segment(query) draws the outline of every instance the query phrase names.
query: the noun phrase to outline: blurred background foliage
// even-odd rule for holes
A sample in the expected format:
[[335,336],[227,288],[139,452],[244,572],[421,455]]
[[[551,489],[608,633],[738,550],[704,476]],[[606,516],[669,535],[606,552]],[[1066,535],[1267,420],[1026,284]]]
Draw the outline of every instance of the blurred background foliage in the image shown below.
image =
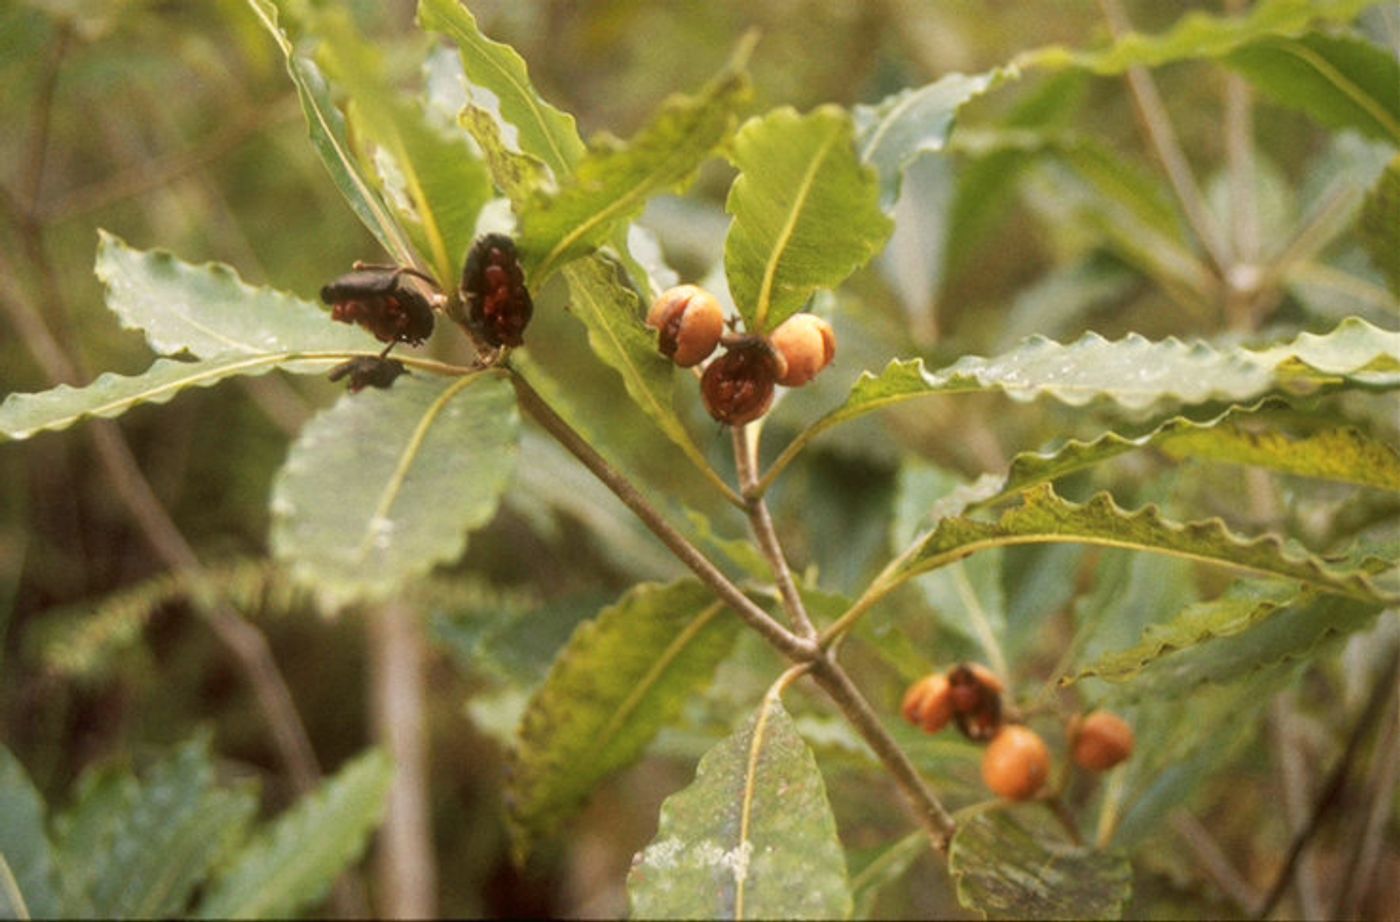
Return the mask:
[[[379,253],[316,162],[280,55],[241,0],[12,0],[0,6],[0,299],[34,306],[83,373],[140,370],[149,352],[105,310],[91,266],[99,226],[142,248],[166,247],[190,262],[229,262],[248,280],[310,297],[327,279]],[[861,370],[917,354],[938,365],[964,353],[994,354],[1026,335],[1240,336],[1252,325],[1329,329],[1342,309],[1393,325],[1397,307],[1344,223],[1312,260],[1316,269],[1242,327],[1213,301],[1174,285],[1168,254],[1136,251],[1130,233],[1106,217],[1086,172],[1016,150],[977,151],[978,131],[1008,126],[1094,139],[1108,174],[1144,207],[1172,209],[1169,189],[1144,146],[1122,81],[1069,74],[1025,80],[967,105],[953,147],[962,152],[913,171],[888,253],[831,299],[842,348],[836,368],[774,411],[770,446],[840,400]],[[631,856],[651,838],[660,800],[689,780],[694,759],[747,713],[778,669],[776,657],[748,636],[714,685],[654,747],[655,756],[606,784],[567,835],[522,870],[511,866],[501,818],[502,745],[525,698],[573,627],[638,579],[671,577],[680,568],[551,442],[528,432],[516,484],[496,522],[473,538],[467,557],[413,600],[431,624],[432,815],[443,914],[613,915],[625,909],[621,883]],[[0,450],[0,736],[52,802],[90,765],[120,754],[137,762],[205,725],[227,773],[259,775],[268,810],[293,798],[241,673],[157,559],[104,478],[90,441],[69,434]],[[1109,34],[1093,3],[799,0],[650,3],[639,0],[472,0],[485,32],[518,48],[545,98],[578,116],[583,134],[631,134],[668,93],[696,88],[719,68],[746,29],[763,34],[752,64],[757,106],[867,103],[953,71],[982,72],[1042,43],[1095,46]],[[235,607],[265,630],[323,765],[334,768],[369,741],[365,624],[356,616],[327,620],[265,564],[268,493],[292,432],[339,390],[321,380],[250,378],[126,415],[120,425],[155,492],[204,561],[227,572]],[[1002,468],[1015,451],[1108,428],[1095,411],[982,397],[929,401],[834,432],[785,478],[772,501],[790,556],[832,592],[856,592],[886,558],[905,459],[967,478]],[[1272,860],[1287,841],[1273,756],[1282,732],[1314,767],[1332,756],[1366,683],[1346,664],[1365,660],[1353,644],[1320,663],[1285,694],[1269,734],[1258,689],[1234,686],[1181,722],[1219,721],[1209,757],[1232,766],[1192,801],[1241,865]],[[742,519],[712,498],[679,453],[633,412],[615,376],[591,357],[557,283],[540,294],[530,355],[567,384],[600,441],[661,498],[704,512],[718,539],[744,535]],[[1138,592],[1143,621],[1176,609],[1155,588],[1188,582],[1113,554],[1051,548],[1006,552],[1002,574],[1009,616],[1023,627],[1011,652],[1027,675],[1049,676],[1079,617]],[[1331,133],[1296,111],[1261,102],[1254,111],[1261,248],[1277,247],[1339,184],[1358,200],[1386,160],[1384,145]],[[1129,507],[1149,500],[1253,530],[1309,508],[1238,500],[1261,492],[1247,472],[1133,454],[1065,487],[1070,496],[1108,487]],[[907,830],[896,796],[872,778],[847,728],[802,695],[792,704],[823,765],[853,868]],[[909,679],[976,647],[927,616],[928,594],[908,589],[850,653],[874,700],[891,707]],[[689,196],[655,201],[645,216],[684,281],[703,279],[716,268],[727,222],[721,207],[732,171],[712,163]],[[1155,73],[1183,146],[1221,213],[1223,68],[1188,62]],[[1183,837],[1159,833],[1137,880],[1138,909],[1209,916],[1231,911],[1201,881]],[[403,87],[418,87],[432,40],[414,27],[412,2],[347,2]],[[959,912],[940,864],[923,854],[905,885],[881,896],[884,914],[942,916]],[[49,387],[33,338],[8,313],[0,323],[0,392]],[[977,799],[972,748],[903,734],[920,767],[947,777],[955,805]],[[1138,29],[1156,32],[1206,3],[1145,0],[1125,4]],[[1361,24],[1384,45],[1400,42],[1400,14],[1378,7]],[[692,405],[691,417],[721,469],[729,440]],[[1356,412],[1393,441],[1400,421],[1371,405]],[[143,624],[138,637],[105,648],[91,632]],[[440,335],[430,347],[460,358],[465,346]],[[63,658],[87,639],[97,652],[75,664]],[[1385,866],[1400,880],[1393,835]]]

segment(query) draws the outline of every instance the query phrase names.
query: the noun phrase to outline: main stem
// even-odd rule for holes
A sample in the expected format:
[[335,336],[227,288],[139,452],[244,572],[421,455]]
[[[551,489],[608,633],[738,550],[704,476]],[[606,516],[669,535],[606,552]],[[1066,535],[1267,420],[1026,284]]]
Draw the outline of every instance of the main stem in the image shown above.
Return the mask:
[[658,539],[739,615],[751,627],[757,631],[772,645],[795,662],[811,660],[817,652],[814,640],[798,637],[777,622],[748,597],[660,514],[623,474],[616,469],[546,403],[538,393],[519,373],[512,371],[511,379],[524,410],[569,451],[624,503]]
[[736,611],[743,620],[795,664],[808,666],[812,676],[879,758],[914,808],[918,821],[928,833],[935,848],[945,852],[956,827],[954,818],[925,784],[912,763],[882,725],[876,713],[829,651],[822,650],[815,635],[800,637],[779,624],[753,602],[681,534],[672,527],[623,474],[616,470],[581,436],[558,415],[517,371],[510,375],[523,409],[613,492],[689,569]]

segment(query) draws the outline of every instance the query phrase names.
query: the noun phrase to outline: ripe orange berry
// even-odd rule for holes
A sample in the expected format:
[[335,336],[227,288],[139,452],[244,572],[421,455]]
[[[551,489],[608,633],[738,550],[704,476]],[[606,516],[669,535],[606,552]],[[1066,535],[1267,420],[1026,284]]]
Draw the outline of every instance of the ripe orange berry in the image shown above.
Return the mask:
[[1026,800],[1035,795],[1048,779],[1050,770],[1050,754],[1042,738],[1032,730],[1022,725],[1007,725],[1001,729],[985,751],[981,768],[983,780],[989,789],[1002,798],[1015,801]]
[[708,358],[719,342],[724,330],[724,313],[715,297],[706,291],[694,285],[681,285],[667,290],[658,297],[649,310],[646,323],[659,331],[658,350],[681,367],[692,367]]
[[786,359],[787,371],[777,382],[788,387],[798,387],[804,385],[832,362],[836,349],[835,331],[828,322],[810,313],[799,313],[790,317],[776,328],[770,337],[773,346]]
[[932,674],[911,685],[904,698],[901,709],[905,719],[929,733],[936,733],[949,723],[953,715],[952,701],[949,695],[949,682],[944,674]]
[[1085,769],[1098,772],[1106,771],[1127,759],[1133,751],[1135,739],[1131,727],[1116,715],[1106,711],[1097,711],[1077,721],[1071,727],[1071,757],[1076,764]]

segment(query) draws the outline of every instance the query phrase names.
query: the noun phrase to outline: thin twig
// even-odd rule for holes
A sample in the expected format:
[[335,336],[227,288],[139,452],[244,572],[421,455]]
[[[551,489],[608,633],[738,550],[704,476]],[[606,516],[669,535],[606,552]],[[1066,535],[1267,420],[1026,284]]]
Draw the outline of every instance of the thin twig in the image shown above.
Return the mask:
[[1276,906],[1293,878],[1300,856],[1320,827],[1322,822],[1338,801],[1363,743],[1389,703],[1394,690],[1397,671],[1400,667],[1400,649],[1395,649],[1389,657],[1387,664],[1351,734],[1344,750],[1317,799],[1307,823],[1295,835],[1272,885],[1254,912],[1255,918],[1266,919]]
[[1185,841],[1192,851],[1200,867],[1211,879],[1219,889],[1240,911],[1246,913],[1259,902],[1259,894],[1238,872],[1208,829],[1186,810],[1178,809],[1169,816],[1168,823],[1176,834]]
[[[1228,271],[1231,261],[1224,237],[1209,208],[1182,149],[1150,71],[1142,65],[1128,68],[1126,76],[1135,108],[1148,139],[1176,195],[1188,223],[1222,275]],[[1133,30],[1118,0],[1098,0],[1114,39],[1119,40]]]
[[633,485],[547,404],[522,375],[512,369],[511,379],[524,410],[601,481],[690,569],[746,622],[782,653],[797,663],[815,658],[817,647],[813,640],[796,636],[781,625],[749,599],[738,587],[668,522]]
[[792,624],[801,635],[808,638],[816,638],[816,631],[797,588],[763,496],[757,492],[757,470],[758,436],[755,427],[746,425],[733,428],[733,444],[739,483],[751,529],[760,548],[770,565],[785,609]]
[[1065,831],[1072,844],[1079,847],[1083,846],[1083,839],[1074,816],[1059,795],[1055,794],[1041,799],[1041,801]]

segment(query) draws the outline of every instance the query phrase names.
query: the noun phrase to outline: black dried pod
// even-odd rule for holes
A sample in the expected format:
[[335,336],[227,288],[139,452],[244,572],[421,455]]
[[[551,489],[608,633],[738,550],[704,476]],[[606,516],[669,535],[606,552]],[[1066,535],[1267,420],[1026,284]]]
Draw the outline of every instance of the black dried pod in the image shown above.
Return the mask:
[[335,382],[349,376],[349,391],[358,392],[368,386],[382,389],[389,388],[399,376],[407,372],[403,362],[385,357],[361,356],[349,360],[335,367],[329,374],[329,380]]
[[434,327],[432,302],[425,281],[409,270],[403,268],[359,266],[323,287],[320,294],[323,301],[332,307],[332,318],[337,321],[361,325],[382,342],[418,345],[428,338]]
[[479,238],[469,251],[463,273],[460,293],[467,310],[467,322],[472,331],[483,341],[493,347],[523,345],[523,333],[533,314],[533,301],[524,283],[524,275],[514,243],[510,237],[492,233]]

